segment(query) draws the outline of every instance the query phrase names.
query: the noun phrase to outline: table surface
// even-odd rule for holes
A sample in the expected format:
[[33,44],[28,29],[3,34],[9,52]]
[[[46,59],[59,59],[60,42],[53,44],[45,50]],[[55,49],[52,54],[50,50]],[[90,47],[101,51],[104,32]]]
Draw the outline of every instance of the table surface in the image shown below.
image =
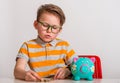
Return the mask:
[[[120,79],[94,79],[93,81],[83,80],[76,81],[67,79],[63,80],[52,80],[46,83],[119,83],[120,83]],[[12,78],[0,78],[0,83],[44,83],[46,82],[27,82],[25,81]]]

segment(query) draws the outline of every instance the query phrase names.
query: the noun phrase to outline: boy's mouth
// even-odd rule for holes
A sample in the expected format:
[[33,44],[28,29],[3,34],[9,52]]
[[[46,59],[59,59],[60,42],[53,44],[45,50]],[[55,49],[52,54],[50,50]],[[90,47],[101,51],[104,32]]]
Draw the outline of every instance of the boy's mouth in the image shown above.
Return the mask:
[[49,35],[45,35],[45,38],[51,38],[51,36]]

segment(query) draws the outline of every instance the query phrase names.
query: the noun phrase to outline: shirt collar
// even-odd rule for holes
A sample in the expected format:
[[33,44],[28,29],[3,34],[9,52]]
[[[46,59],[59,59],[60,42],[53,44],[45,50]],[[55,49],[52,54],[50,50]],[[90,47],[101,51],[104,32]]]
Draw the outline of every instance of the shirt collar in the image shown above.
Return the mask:
[[45,44],[51,44],[49,45],[55,46],[57,43],[58,42],[57,39],[55,39],[52,41],[48,43],[45,42],[38,36],[36,40],[36,42],[43,46],[47,45]]

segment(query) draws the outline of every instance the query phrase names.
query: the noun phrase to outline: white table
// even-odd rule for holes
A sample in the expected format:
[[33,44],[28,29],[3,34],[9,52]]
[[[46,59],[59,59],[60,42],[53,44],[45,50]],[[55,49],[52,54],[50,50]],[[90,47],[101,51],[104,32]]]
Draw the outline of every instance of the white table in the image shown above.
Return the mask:
[[[78,81],[70,80],[53,80],[49,82],[45,82],[48,83],[120,83],[120,79],[95,79],[92,81],[82,80]],[[0,78],[0,83],[46,83],[44,82],[27,82],[25,81],[12,78]]]

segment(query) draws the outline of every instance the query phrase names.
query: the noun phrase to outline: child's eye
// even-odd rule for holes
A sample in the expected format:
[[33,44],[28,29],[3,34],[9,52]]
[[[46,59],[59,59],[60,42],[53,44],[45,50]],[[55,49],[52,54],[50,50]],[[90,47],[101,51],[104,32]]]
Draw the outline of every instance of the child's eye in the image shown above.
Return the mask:
[[57,26],[53,26],[53,29],[59,29],[61,28]]
[[49,24],[45,23],[43,23],[44,28],[45,27],[49,27]]
[[58,29],[58,27],[57,26],[53,26],[53,29]]

